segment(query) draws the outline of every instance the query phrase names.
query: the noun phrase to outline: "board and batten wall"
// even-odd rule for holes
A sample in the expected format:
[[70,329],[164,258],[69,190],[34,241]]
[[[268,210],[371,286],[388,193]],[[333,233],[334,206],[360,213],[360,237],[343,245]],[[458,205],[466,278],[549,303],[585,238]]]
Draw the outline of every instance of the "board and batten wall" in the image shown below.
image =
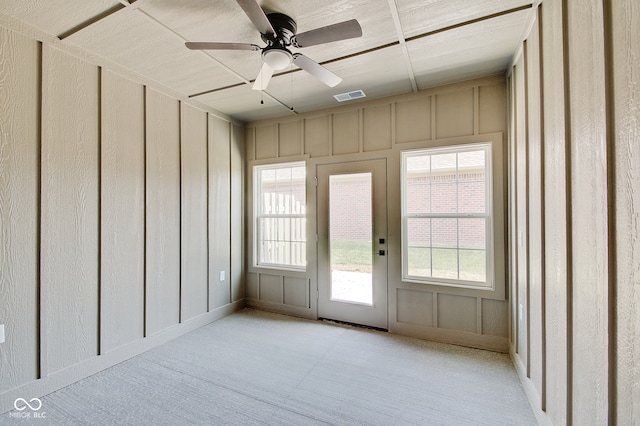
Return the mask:
[[510,163],[509,244],[512,303],[510,350],[530,400],[542,424],[611,424],[628,425],[640,423],[640,210],[640,25],[640,4],[635,0],[543,0],[537,7],[536,17],[508,76],[510,126],[509,149]]
[[[388,327],[390,332],[506,352],[508,348],[508,304],[505,291],[504,225],[506,213],[503,203],[505,187],[503,141],[507,131],[507,102],[504,76],[490,76],[483,78],[435,88],[412,94],[340,106],[332,109],[283,118],[248,123],[247,132],[247,304],[258,308],[310,318],[317,318],[316,246],[313,242],[316,216],[315,172],[317,165],[383,158],[387,163],[388,255]],[[495,291],[477,290],[403,282],[401,264],[400,153],[405,150],[483,141],[493,141],[495,228],[496,278]],[[256,267],[253,260],[252,166],[300,160],[306,161],[307,176],[307,271],[288,271]]]
[[[64,44],[44,42],[0,26],[0,246],[0,323],[5,325],[6,341],[0,345],[0,413],[12,409],[16,398],[37,398],[228,314],[244,305],[243,259],[244,125],[213,111],[207,111],[66,51]],[[225,270],[225,281],[218,279]]]

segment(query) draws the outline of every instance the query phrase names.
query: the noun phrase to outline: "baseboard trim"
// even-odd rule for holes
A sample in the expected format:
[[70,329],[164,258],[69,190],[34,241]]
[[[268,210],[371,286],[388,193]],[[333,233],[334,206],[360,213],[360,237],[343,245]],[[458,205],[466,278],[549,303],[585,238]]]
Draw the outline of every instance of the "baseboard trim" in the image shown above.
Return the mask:
[[[65,369],[52,373],[46,377],[30,382],[0,394],[0,414],[10,411],[14,409],[14,401],[18,398],[23,398],[27,400],[44,396],[131,358],[208,324],[231,314],[245,307],[245,301],[243,299],[215,309],[211,311],[165,329],[150,336],[135,341],[101,355],[88,359]],[[46,406],[43,406],[42,411],[46,413]]]
[[414,324],[399,322],[390,323],[389,331],[395,334],[404,335],[434,341],[468,347],[487,350],[504,353],[508,353],[508,339],[505,337],[479,334],[464,331],[422,326]]
[[317,320],[317,313],[310,308],[282,304],[255,299],[247,298],[246,301],[246,305],[253,308],[270,312],[293,316],[313,320]]
[[541,408],[542,405],[540,397],[532,381],[527,376],[525,366],[520,357],[515,353],[515,349],[513,345],[509,343],[509,354],[520,381],[523,387],[529,403],[539,425],[544,426],[552,426],[552,422],[547,415]]

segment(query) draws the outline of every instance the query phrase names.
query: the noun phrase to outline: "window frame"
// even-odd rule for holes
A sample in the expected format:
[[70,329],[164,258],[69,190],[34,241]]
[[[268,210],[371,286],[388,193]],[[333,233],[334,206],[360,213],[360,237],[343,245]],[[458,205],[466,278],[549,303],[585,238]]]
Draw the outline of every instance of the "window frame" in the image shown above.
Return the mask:
[[[494,223],[495,219],[494,215],[493,180],[493,155],[494,145],[492,141],[484,141],[465,144],[458,144],[416,149],[401,151],[400,161],[401,171],[401,247],[402,281],[423,284],[480,290],[495,291],[495,276],[494,272],[495,262]],[[408,275],[408,251],[409,247],[408,234],[408,222],[409,218],[450,218],[454,219],[467,218],[485,218],[485,282],[445,278]],[[485,150],[485,213],[408,213],[407,181],[408,177],[407,164],[407,159],[411,157],[468,152]],[[458,172],[458,167],[456,163],[456,187],[459,183],[457,178]],[[459,246],[455,249],[459,253]]]
[[[305,264],[302,266],[290,264],[270,263],[261,263],[261,227],[260,222],[262,218],[287,219],[291,219],[300,218],[304,220],[302,228],[305,232],[306,237],[307,215],[307,193],[306,182],[307,166],[305,161],[292,161],[294,162],[274,163],[255,165],[253,167],[253,227],[254,225],[253,240],[254,247],[253,254],[253,267],[262,268],[303,272],[307,270],[308,264],[307,252],[308,236],[304,241],[304,254]],[[305,170],[304,185],[305,197],[305,214],[300,214],[285,213],[281,214],[262,214],[262,171],[265,170],[292,169],[292,168],[303,167]]]

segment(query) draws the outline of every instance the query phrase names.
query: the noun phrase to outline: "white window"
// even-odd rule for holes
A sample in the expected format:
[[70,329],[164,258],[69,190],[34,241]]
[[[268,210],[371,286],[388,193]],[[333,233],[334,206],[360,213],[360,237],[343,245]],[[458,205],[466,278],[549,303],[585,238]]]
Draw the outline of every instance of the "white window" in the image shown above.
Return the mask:
[[479,143],[470,145],[434,148],[402,152],[402,255],[404,280],[425,283],[493,289],[493,268],[491,170],[491,143]]
[[304,162],[297,162],[254,167],[254,175],[255,242],[256,266],[302,269],[306,268],[306,170]]

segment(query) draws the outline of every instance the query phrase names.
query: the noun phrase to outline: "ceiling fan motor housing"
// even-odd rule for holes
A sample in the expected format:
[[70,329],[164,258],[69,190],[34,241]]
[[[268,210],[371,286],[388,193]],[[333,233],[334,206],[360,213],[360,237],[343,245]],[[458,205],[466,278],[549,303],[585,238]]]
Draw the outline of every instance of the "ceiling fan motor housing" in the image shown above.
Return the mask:
[[270,13],[266,15],[276,33],[275,38],[271,39],[261,33],[261,37],[264,42],[270,45],[274,44],[283,47],[290,45],[290,41],[297,31],[297,26],[295,21],[290,17],[281,13]]

